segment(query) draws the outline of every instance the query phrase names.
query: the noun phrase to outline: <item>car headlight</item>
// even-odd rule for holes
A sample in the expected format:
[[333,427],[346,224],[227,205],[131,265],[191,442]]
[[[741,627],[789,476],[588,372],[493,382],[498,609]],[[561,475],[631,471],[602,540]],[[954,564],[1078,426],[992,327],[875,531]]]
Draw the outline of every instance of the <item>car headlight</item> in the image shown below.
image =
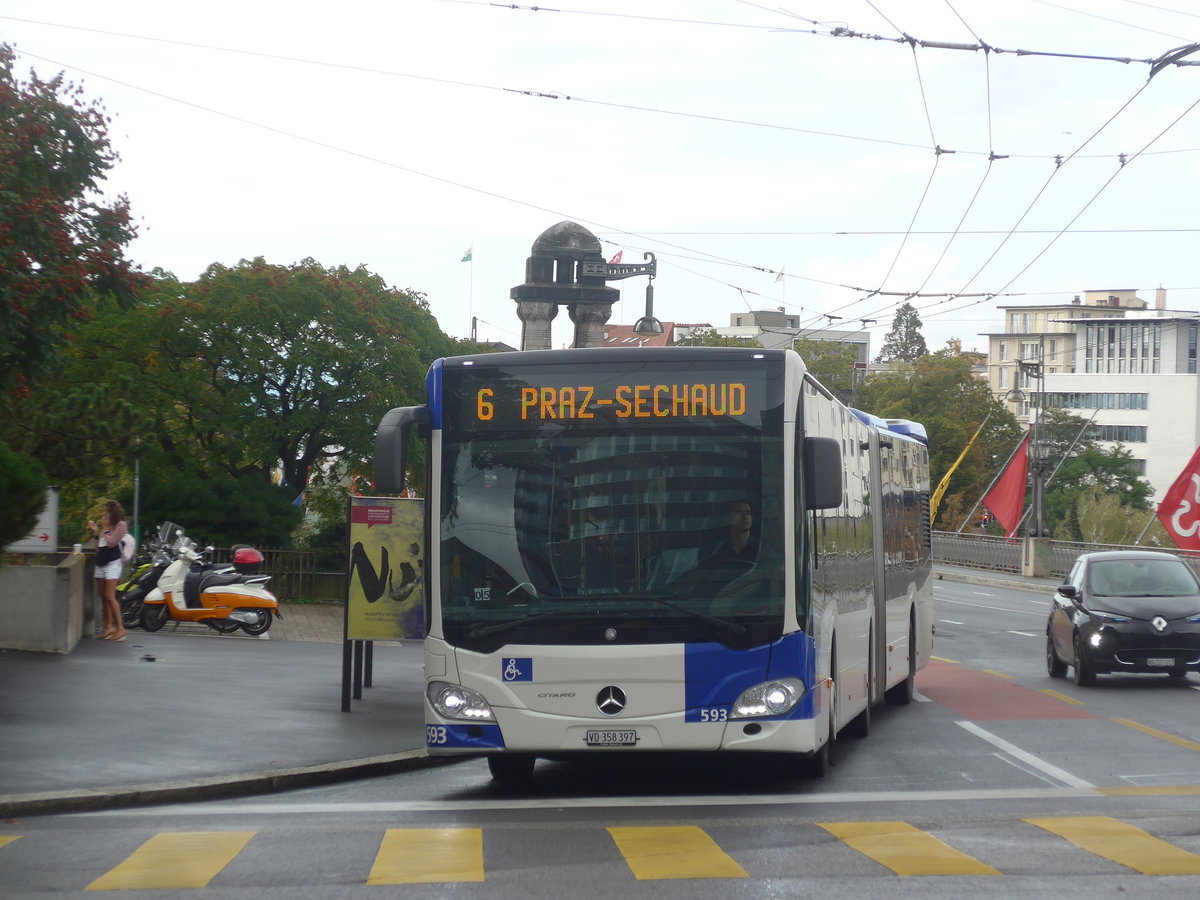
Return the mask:
[[451,719],[492,721],[495,717],[489,705],[483,696],[477,692],[461,686],[442,682],[431,682],[427,688],[427,696],[431,705],[443,717]]
[[805,697],[805,686],[800,680],[793,678],[784,678],[763,683],[750,688],[743,692],[736,701],[731,712],[731,718],[754,718],[786,715]]
[[1114,614],[1105,612],[1092,611],[1092,615],[1099,621],[1103,623],[1125,623],[1130,621],[1129,617]]
[[1188,617],[1186,621],[1190,623],[1200,623],[1200,614]]

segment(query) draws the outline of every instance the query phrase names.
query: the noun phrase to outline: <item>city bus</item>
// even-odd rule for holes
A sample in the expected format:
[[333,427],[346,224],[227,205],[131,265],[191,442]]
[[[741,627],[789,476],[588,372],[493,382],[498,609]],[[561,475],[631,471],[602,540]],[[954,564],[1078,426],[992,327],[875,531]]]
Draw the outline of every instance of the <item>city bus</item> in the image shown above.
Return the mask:
[[429,754],[486,754],[493,779],[517,782],[531,777],[536,760],[599,752],[685,751],[771,754],[800,773],[824,775],[838,733],[866,735],[873,705],[911,702],[915,676],[933,652],[928,449],[923,426],[878,418],[846,407],[810,375],[792,350],[692,347],[642,347],[509,352],[438,359],[427,372],[427,404],[388,411],[376,435],[375,482],[380,493],[402,492],[413,430],[426,447],[425,702]]

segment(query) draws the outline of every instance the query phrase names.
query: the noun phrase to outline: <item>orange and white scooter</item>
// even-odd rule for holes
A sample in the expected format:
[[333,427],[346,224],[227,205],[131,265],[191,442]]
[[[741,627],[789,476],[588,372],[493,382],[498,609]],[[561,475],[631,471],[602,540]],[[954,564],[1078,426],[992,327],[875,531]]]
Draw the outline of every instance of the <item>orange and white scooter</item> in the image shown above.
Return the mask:
[[228,633],[241,629],[251,635],[263,635],[270,627],[274,618],[280,616],[277,599],[265,586],[271,575],[259,574],[263,560],[261,553],[248,545],[235,546],[232,566],[215,566],[204,557],[213,549],[209,547],[202,553],[197,551],[195,543],[180,531],[172,547],[173,559],[144,600],[140,618],[141,625],[148,632],[158,631],[169,621],[203,623],[222,633]]

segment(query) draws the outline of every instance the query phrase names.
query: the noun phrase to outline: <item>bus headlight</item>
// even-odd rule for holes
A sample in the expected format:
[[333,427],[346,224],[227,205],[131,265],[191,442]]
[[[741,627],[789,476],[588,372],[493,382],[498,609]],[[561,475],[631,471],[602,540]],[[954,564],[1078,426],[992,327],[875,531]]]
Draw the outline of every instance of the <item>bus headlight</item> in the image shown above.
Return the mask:
[[445,718],[478,721],[493,721],[495,717],[489,705],[483,696],[477,692],[460,686],[443,682],[431,682],[427,688],[427,696],[434,709]]
[[805,687],[800,680],[793,678],[784,678],[760,684],[744,691],[733,706],[731,718],[754,718],[786,715],[805,697]]

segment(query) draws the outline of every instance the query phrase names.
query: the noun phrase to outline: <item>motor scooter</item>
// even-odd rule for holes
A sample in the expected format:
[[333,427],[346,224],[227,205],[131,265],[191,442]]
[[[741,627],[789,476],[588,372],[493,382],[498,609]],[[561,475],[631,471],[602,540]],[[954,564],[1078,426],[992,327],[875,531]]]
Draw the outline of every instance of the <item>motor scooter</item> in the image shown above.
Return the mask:
[[163,522],[155,533],[148,536],[143,553],[135,562],[127,579],[116,586],[116,594],[120,607],[124,626],[128,629],[139,626],[144,601],[172,560],[171,547],[177,535],[183,530],[173,522]]
[[213,548],[208,546],[203,553],[197,551],[195,543],[180,531],[171,546],[173,558],[143,601],[139,624],[149,632],[160,630],[168,621],[204,623],[220,633],[230,633],[240,628],[248,634],[257,636],[267,632],[275,617],[281,617],[276,598],[264,585],[272,576],[259,573],[263,560],[262,553],[247,545],[236,545],[232,565],[215,566],[206,558]]

